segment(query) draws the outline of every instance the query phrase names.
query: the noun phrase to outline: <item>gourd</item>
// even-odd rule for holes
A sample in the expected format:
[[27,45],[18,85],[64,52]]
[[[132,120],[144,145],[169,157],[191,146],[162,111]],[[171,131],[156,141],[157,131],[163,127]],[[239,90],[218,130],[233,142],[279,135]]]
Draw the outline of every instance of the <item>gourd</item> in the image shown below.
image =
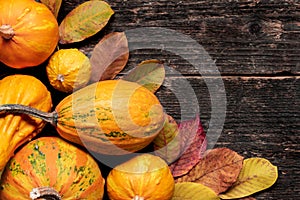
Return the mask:
[[107,179],[107,193],[110,199],[111,200],[167,200],[171,199],[174,192],[175,182],[174,184],[174,179],[168,166],[160,157],[149,154],[141,154],[117,166],[109,172]]
[[[15,74],[17,75],[13,75],[7,76],[0,81],[0,104],[20,104],[30,106],[45,112],[49,112],[52,107],[52,102],[50,93],[42,82],[33,76]],[[1,113],[0,118],[0,174],[5,165],[18,147],[34,137],[41,131],[45,124],[43,120],[25,115],[21,114]]]
[[0,50],[0,61],[10,67],[15,68],[22,68],[36,66],[45,61],[53,52],[58,44],[59,36],[58,24],[56,19],[52,13],[44,4],[31,0],[0,0]]
[[101,200],[103,197],[105,180],[103,178],[97,163],[89,154],[77,147],[65,141],[58,137],[52,136],[47,137],[41,137],[30,142],[23,146],[9,162],[2,176],[1,181],[0,199],[4,200],[19,199],[17,200],[40,199],[52,199],[56,200],[63,199],[72,199]]
[[136,83],[123,80],[106,80],[91,84],[71,94],[63,99],[56,107],[54,112],[50,113],[40,112],[29,107],[25,107],[20,105],[0,105],[0,112],[11,112],[26,113],[41,118],[55,126],[58,133],[67,140],[84,146],[90,150],[97,153],[113,155],[122,155],[141,150],[152,142],[164,125],[165,119],[165,114],[162,106],[156,96],[144,87]]
[[50,84],[56,89],[60,91],[70,93],[83,87],[87,85],[90,79],[91,75],[91,66],[89,58],[83,53],[76,48],[70,48],[66,49],[61,49],[57,51],[52,55],[51,55],[48,63],[46,67],[47,76]]

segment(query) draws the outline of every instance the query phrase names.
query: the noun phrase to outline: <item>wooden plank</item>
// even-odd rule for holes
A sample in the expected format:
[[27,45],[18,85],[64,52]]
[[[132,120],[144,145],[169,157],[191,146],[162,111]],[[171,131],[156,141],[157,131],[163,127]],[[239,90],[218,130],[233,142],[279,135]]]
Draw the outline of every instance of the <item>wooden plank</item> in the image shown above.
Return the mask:
[[[200,1],[196,0],[182,1],[172,1],[160,0],[156,1],[136,0],[116,0],[109,2],[115,11],[115,15],[106,29],[85,44],[81,48],[89,55],[93,47],[101,38],[105,34],[114,31],[127,31],[139,27],[160,27],[175,30],[190,37],[202,45],[216,63],[221,73],[228,75],[233,74],[243,75],[256,74],[299,74],[300,52],[300,43],[299,39],[300,31],[300,5],[299,1],[287,0],[277,0],[273,1],[263,0],[254,0],[232,1],[225,0],[215,1]],[[199,72],[176,56],[160,51],[141,51],[131,52],[131,64],[135,64],[146,58],[157,58],[165,61],[183,74],[196,74]],[[69,0],[64,3],[61,14],[61,19],[68,12],[82,1],[73,1]],[[192,44],[183,44],[179,48],[193,48]],[[191,57],[196,55],[192,52],[186,52]]]
[[[227,147],[236,151],[246,157],[263,157],[269,159],[273,164],[278,166],[279,172],[279,178],[277,183],[270,189],[262,192],[256,195],[257,199],[296,199],[300,198],[300,178],[299,174],[300,164],[299,156],[300,156],[300,97],[300,78],[290,77],[241,77],[229,76],[223,78],[226,91],[227,101],[227,105],[226,118],[222,132],[215,147]],[[209,127],[209,121],[211,117],[211,100],[206,85],[202,77],[186,77],[195,91],[199,103],[201,120],[204,126],[206,131]],[[180,111],[191,107],[188,101],[184,99],[174,100],[171,97],[175,98],[169,90],[170,87],[178,82],[178,78],[171,77],[168,81],[166,88],[162,88],[157,94],[165,106],[166,112],[178,119],[180,118]],[[182,107],[180,107],[179,102],[183,102]]]
[[[109,0],[116,13],[104,30],[85,41],[73,45],[83,50],[89,57],[94,46],[104,35],[114,31],[127,31],[134,28],[153,27],[161,27],[173,30],[190,38],[202,45],[214,61],[222,75],[225,91],[222,91],[222,87],[212,90],[212,95],[198,69],[180,56],[173,52],[166,52],[162,46],[151,50],[144,49],[132,51],[125,73],[138,63],[146,59],[160,59],[169,67],[180,73],[176,76],[169,74],[165,81],[164,86],[156,93],[168,113],[178,120],[184,115],[191,115],[195,107],[191,106],[192,102],[199,105],[201,120],[206,131],[213,127],[210,123],[212,108],[211,96],[216,96],[215,113],[221,116],[224,102],[219,102],[225,97],[217,94],[225,92],[227,101],[225,122],[221,134],[215,147],[228,147],[247,157],[257,156],[266,158],[279,167],[279,178],[277,183],[271,188],[256,195],[257,199],[300,199],[300,159],[300,133],[300,90],[299,80],[300,70],[300,4],[298,0],[245,0],[237,1],[221,0],[217,1],[193,0],[182,1],[172,0]],[[37,73],[36,69],[13,70],[2,65],[0,78],[10,74],[19,73],[34,75],[43,81],[52,93],[54,107],[66,94],[55,91],[48,83],[45,71],[41,70]],[[187,80],[196,95],[197,101],[175,94],[180,84],[180,80]],[[85,0],[65,0],[60,11],[59,22],[70,11]],[[192,51],[194,43],[186,42],[173,49],[180,51],[188,49],[185,53],[188,59],[194,59],[199,55]],[[48,124],[40,135],[57,135],[53,127]],[[207,81],[219,80],[217,74],[209,74],[212,76],[205,77]],[[166,42],[171,43],[176,41],[172,38],[163,38]],[[105,175],[110,170],[100,164]],[[60,48],[68,48],[68,45]]]

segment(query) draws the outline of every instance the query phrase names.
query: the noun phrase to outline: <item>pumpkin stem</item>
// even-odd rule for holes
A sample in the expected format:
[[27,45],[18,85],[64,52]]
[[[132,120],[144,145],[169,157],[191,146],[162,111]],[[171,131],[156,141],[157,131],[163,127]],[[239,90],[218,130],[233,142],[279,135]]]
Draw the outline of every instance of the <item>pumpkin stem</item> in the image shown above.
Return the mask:
[[134,197],[132,200],[144,200],[144,197],[141,197],[137,195],[135,196]]
[[31,192],[30,193],[30,198],[33,200],[60,200],[62,199],[59,193],[54,189],[50,187],[40,187],[38,188],[33,188]]
[[5,25],[1,25],[0,28],[0,36],[1,36],[5,39],[9,40],[10,39],[15,35],[13,28],[12,29],[11,25],[3,24]]
[[25,114],[41,119],[55,126],[57,125],[57,120],[58,116],[56,112],[55,111],[50,113],[44,112],[39,110],[32,107],[19,104],[3,104],[5,105],[0,105],[0,114],[5,113],[10,113]]

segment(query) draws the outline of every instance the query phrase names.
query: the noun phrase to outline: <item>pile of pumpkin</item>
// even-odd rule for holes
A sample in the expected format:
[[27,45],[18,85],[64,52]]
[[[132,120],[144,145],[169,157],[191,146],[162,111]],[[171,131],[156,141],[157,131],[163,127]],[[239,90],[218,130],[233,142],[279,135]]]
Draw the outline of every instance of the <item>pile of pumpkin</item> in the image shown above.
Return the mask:
[[[59,33],[59,28],[55,14],[47,5],[31,0],[0,0],[1,21],[0,28],[0,61],[9,67],[17,70],[29,67],[35,67],[47,62],[47,75],[52,86],[58,90],[72,93],[67,96],[53,109],[52,95],[42,81],[31,75],[19,74],[8,75],[0,80],[0,169],[1,178],[0,185],[0,200],[25,199],[102,199],[106,190],[109,199],[136,200],[152,199],[156,200],[171,199],[174,191],[174,179],[166,162],[159,157],[148,153],[141,153],[127,161],[118,165],[110,171],[106,179],[103,178],[100,167],[90,152],[107,155],[121,155],[136,152],[146,147],[155,139],[164,125],[166,118],[163,108],[156,96],[146,88],[137,83],[124,80],[104,80],[87,85],[91,74],[89,60],[85,55],[76,49],[55,50],[61,37]],[[46,136],[40,135],[47,122],[51,123],[57,131],[58,136]],[[87,77],[76,81],[76,77],[80,73]],[[62,76],[55,76],[57,70],[63,71]]]

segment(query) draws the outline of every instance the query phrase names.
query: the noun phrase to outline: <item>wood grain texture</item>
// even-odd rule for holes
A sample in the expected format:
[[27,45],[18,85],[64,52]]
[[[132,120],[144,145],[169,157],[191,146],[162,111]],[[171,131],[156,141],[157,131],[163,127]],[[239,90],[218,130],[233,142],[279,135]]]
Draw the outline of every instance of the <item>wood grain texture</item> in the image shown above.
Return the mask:
[[[259,199],[300,199],[300,78],[300,2],[296,0],[219,0],[215,1],[195,0],[108,0],[115,13],[107,27],[99,33],[85,41],[72,45],[81,49],[86,55],[90,56],[93,48],[105,34],[116,31],[125,31],[137,28],[152,27],[171,29],[192,39],[203,47],[215,63],[222,76],[226,97],[226,115],[225,122],[217,142],[213,147],[228,147],[246,157],[264,157],[279,167],[279,178],[276,184],[269,189],[253,196]],[[214,126],[210,122],[212,107],[211,95],[204,78],[213,82],[218,78],[218,74],[211,74],[206,77],[201,76],[198,70],[185,59],[173,53],[165,51],[163,47],[154,49],[143,49],[131,51],[128,65],[121,75],[126,73],[140,62],[147,59],[158,59],[164,61],[165,65],[177,71],[180,75],[169,74],[157,94],[168,113],[178,120],[183,116],[188,116],[194,112],[193,104],[199,105],[201,120],[206,131]],[[51,88],[44,73],[37,73],[35,69],[28,69],[17,71],[1,66],[1,78],[9,74],[18,73],[31,74],[41,79],[50,89],[53,95],[54,107],[66,94],[59,93]],[[197,99],[188,99],[175,94],[180,85],[180,80],[186,80],[194,91]],[[84,1],[80,0],[65,0],[62,5],[58,18],[60,22],[68,12]],[[190,60],[198,56],[192,51],[194,43],[188,42],[178,46],[178,50],[188,49],[185,54]],[[218,102],[225,97],[216,95],[215,111],[222,110],[223,102]],[[47,126],[43,134],[56,134],[53,127]],[[110,169],[100,163],[105,175]],[[175,38],[164,38],[167,42],[172,43]],[[70,47],[67,45],[60,48]],[[217,88],[214,92],[219,93]]]
[[[113,0],[108,1],[115,11],[115,14],[109,27],[102,32],[123,31],[140,27],[162,27],[174,30],[189,36],[202,45],[216,63],[220,71],[224,74],[242,74],[246,75],[259,74],[299,74],[300,52],[300,43],[299,39],[300,27],[300,3],[296,0],[278,0],[274,1],[262,0],[249,0],[235,1],[229,0],[207,1],[190,0],[186,1],[172,0],[174,1],[160,0],[155,1],[149,0]],[[197,73],[195,70],[177,57],[170,55],[166,56],[164,55],[160,58],[165,60],[182,73],[186,74]],[[160,57],[161,52],[137,51],[139,52],[132,52],[132,62],[135,63],[147,54],[150,57]],[[63,13],[67,12],[80,2],[68,0],[64,4]],[[97,39],[97,35],[87,46],[83,47],[88,54],[90,51]]]

